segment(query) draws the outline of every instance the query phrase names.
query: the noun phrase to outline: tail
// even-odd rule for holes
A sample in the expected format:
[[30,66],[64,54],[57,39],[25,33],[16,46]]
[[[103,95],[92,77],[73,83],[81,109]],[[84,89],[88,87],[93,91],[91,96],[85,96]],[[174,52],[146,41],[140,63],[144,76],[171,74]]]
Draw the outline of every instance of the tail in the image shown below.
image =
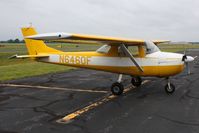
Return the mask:
[[37,33],[34,28],[30,27],[28,28],[22,28],[21,31],[22,29],[22,34],[23,34],[26,46],[28,50],[29,55],[36,55],[40,53],[54,53],[61,52],[61,51],[51,48],[47,46],[46,45],[43,41],[29,39],[25,39],[26,36],[36,35]]

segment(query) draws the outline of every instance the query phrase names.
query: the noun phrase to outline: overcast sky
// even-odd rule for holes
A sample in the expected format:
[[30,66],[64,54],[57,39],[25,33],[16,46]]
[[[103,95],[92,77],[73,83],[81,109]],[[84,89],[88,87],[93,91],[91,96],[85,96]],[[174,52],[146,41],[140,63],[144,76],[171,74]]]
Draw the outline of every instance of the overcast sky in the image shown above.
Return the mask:
[[88,34],[105,35],[119,37],[124,37],[138,39],[144,39],[148,40],[153,39],[166,39],[176,41],[199,41],[199,0],[0,0],[0,40],[5,40],[17,38],[23,39],[19,28],[25,26],[29,26],[29,23],[32,23],[39,33],[54,32],[84,33]]

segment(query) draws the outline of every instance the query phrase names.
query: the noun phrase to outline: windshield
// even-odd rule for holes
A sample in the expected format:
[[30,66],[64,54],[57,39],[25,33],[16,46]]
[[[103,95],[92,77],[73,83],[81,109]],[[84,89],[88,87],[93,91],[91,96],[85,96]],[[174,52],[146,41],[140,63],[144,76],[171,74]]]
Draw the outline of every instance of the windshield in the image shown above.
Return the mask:
[[146,48],[146,54],[149,54],[160,51],[160,49],[151,41],[147,41],[145,42]]

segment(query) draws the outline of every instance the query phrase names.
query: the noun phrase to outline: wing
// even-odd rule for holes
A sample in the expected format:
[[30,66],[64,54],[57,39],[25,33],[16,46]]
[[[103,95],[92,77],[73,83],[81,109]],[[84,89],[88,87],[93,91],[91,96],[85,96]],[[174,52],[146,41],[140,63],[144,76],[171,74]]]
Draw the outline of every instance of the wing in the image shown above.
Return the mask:
[[[42,40],[47,41],[59,42],[70,43],[77,43],[82,44],[80,43],[89,44],[102,44],[115,45],[119,45],[123,44],[131,46],[144,45],[145,41],[143,40],[133,39],[119,38],[113,37],[101,36],[87,35],[79,34],[61,33],[48,33],[44,34],[39,34],[31,36],[27,36],[26,39]],[[161,40],[163,41],[152,41],[156,44],[165,42],[169,42],[167,41]]]

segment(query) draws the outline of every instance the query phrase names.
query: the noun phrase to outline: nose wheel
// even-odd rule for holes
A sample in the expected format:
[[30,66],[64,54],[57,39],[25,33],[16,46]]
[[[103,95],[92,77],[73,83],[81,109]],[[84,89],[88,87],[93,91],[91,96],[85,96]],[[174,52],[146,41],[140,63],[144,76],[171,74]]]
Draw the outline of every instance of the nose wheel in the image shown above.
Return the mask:
[[173,94],[175,91],[175,86],[171,83],[170,82],[169,78],[167,78],[167,85],[165,86],[165,90],[167,94]]

